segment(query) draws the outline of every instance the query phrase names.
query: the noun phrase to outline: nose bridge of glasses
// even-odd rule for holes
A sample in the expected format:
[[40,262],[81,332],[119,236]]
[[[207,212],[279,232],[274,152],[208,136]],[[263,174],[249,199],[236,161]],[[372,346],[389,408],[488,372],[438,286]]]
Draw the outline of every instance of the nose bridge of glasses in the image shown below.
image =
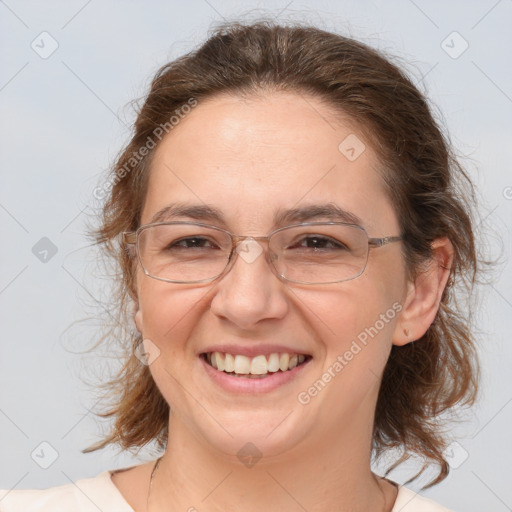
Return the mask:
[[[265,245],[267,245],[269,240],[269,236],[233,235],[233,252],[239,256],[247,263],[252,263],[258,259],[262,253],[265,253]],[[271,255],[269,255],[271,259]]]
[[264,242],[268,242],[269,238],[270,238],[268,235],[266,236],[240,235],[231,234],[233,235],[231,235],[233,242],[233,246],[237,246],[242,242],[248,240],[252,240],[258,243],[261,241]]

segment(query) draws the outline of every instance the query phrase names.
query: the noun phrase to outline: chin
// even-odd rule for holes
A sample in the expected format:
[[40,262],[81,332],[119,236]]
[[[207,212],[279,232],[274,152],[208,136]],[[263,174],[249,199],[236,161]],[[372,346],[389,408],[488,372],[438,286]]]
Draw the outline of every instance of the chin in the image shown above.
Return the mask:
[[302,422],[298,425],[298,416],[291,407],[286,413],[283,409],[277,411],[233,410],[222,415],[214,416],[218,418],[222,416],[220,421],[222,428],[215,422],[215,428],[210,424],[204,428],[198,427],[198,431],[209,446],[214,448],[230,460],[236,456],[242,463],[244,458],[278,457],[297,447],[308,434],[309,428]]

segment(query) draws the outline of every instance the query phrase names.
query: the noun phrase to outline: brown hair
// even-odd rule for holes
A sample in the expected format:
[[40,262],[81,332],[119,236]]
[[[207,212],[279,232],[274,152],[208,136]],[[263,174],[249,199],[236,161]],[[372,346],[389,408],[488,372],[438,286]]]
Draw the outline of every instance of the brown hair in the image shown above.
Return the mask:
[[[252,94],[281,90],[314,95],[354,122],[368,137],[382,164],[386,188],[395,207],[405,241],[403,247],[409,273],[413,278],[431,256],[432,241],[448,236],[455,250],[451,275],[434,322],[422,338],[406,345],[393,347],[383,375],[374,421],[374,454],[378,456],[390,448],[400,448],[402,456],[394,466],[415,454],[427,461],[415,478],[432,462],[439,466],[439,475],[428,485],[433,485],[448,476],[449,467],[443,455],[447,442],[439,426],[439,415],[456,405],[473,404],[476,395],[478,367],[463,297],[470,297],[478,266],[476,257],[470,205],[475,200],[471,183],[437,124],[425,99],[404,72],[376,50],[354,40],[309,26],[285,26],[266,21],[247,25],[238,22],[220,25],[198,49],[162,67],[157,73],[135,123],[133,136],[113,167],[108,180],[109,193],[103,207],[102,225],[95,233],[97,240],[119,264],[119,310],[122,322],[129,322],[131,300],[136,300],[133,259],[118,242],[121,232],[138,228],[146,191],[146,181],[153,148],[141,155],[141,148],[153,146],[162,126],[168,131],[171,117],[181,117],[185,105],[211,97],[217,93]],[[168,434],[169,407],[157,388],[147,367],[133,354],[141,339],[141,334],[125,332],[125,362],[116,377],[103,385],[112,401],[107,411],[97,414],[102,417],[114,417],[114,428],[102,441],[83,451],[93,451],[114,443],[127,450],[156,440],[160,448],[165,446]]]

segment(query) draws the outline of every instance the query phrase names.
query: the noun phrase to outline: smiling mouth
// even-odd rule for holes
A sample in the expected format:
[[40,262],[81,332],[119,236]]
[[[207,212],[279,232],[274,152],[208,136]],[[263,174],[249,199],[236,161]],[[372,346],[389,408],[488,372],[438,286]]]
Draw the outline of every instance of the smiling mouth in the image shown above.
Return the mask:
[[276,373],[283,373],[291,370],[308,362],[312,357],[304,354],[278,353],[272,353],[268,355],[258,355],[254,357],[248,357],[240,354],[234,355],[228,353],[214,352],[200,354],[201,357],[210,365],[216,369],[232,376],[250,378],[264,378]]

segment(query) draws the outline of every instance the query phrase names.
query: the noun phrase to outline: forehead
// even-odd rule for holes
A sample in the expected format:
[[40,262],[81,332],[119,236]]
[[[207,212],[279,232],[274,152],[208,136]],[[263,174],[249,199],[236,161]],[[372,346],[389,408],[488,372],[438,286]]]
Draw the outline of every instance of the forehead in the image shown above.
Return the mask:
[[317,98],[301,94],[281,92],[249,98],[223,94],[199,103],[159,144],[152,161],[142,223],[150,222],[155,213],[171,203],[191,204],[212,206],[224,214],[227,228],[250,230],[272,229],[279,211],[301,207],[331,203],[361,218],[370,228],[380,216],[392,214],[378,169],[378,162],[373,151],[356,126]]

